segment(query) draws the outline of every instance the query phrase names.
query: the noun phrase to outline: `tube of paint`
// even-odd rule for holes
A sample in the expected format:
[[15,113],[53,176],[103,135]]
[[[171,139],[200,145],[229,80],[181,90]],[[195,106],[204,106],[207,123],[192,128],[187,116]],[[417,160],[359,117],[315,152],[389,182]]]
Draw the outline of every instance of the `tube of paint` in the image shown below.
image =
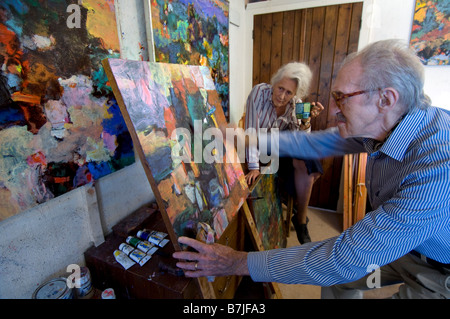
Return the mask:
[[136,262],[141,266],[143,266],[149,259],[150,261],[151,256],[147,254],[124,243],[123,243],[119,246],[119,250],[123,252],[128,255],[129,258]]
[[126,240],[127,243],[134,247],[151,256],[152,255],[156,252],[157,248],[153,245],[155,244],[149,242],[132,236],[128,236]]
[[128,269],[136,263],[128,257],[125,253],[119,250],[115,250],[113,254],[117,262],[123,266],[126,270]]
[[146,238],[146,240],[160,247],[164,247],[169,241],[168,239],[164,239],[167,235],[167,234],[163,232],[153,231],[146,229],[142,230],[144,231],[138,232],[138,237],[142,238]]

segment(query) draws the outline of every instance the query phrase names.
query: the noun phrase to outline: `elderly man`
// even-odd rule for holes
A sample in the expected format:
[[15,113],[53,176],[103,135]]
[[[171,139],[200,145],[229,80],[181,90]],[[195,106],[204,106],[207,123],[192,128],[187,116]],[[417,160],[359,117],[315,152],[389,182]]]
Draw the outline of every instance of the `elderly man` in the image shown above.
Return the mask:
[[[216,244],[209,246],[188,238],[180,238],[179,242],[192,246],[198,252],[175,252],[174,257],[180,259],[178,266],[185,270],[186,275],[194,277],[210,275],[249,275],[255,281],[310,284],[323,286],[322,292],[323,298],[350,298],[361,297],[374,268],[378,267],[380,285],[404,282],[393,298],[450,298],[450,173],[450,115],[441,109],[430,106],[430,101],[423,93],[424,70],[419,60],[407,46],[394,39],[374,43],[346,59],[333,85],[333,95],[338,128],[309,134],[298,132],[279,132],[279,156],[317,158],[363,152],[367,152],[366,182],[371,209],[364,218],[335,238],[294,247],[260,252],[241,252]],[[260,136],[259,143],[266,143],[267,138]]]

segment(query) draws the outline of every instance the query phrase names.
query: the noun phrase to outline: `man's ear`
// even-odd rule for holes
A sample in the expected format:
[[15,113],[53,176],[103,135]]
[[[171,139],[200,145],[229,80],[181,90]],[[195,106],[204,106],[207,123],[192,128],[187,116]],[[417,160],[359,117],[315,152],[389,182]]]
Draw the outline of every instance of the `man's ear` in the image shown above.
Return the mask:
[[392,88],[386,88],[382,90],[381,89],[378,103],[378,107],[386,110],[386,111],[390,110],[397,104],[399,97],[398,91],[396,89]]

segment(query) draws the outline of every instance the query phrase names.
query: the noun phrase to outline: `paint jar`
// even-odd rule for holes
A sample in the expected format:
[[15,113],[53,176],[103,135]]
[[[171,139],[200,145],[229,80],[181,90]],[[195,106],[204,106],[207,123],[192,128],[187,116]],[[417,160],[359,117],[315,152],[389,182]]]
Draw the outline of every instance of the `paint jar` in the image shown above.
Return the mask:
[[128,257],[137,263],[141,266],[143,266],[149,259],[150,261],[151,256],[143,252],[138,249],[136,249],[127,244],[123,243],[119,245],[119,250],[123,252],[128,255]]
[[94,291],[91,280],[90,272],[88,268],[86,267],[81,267],[80,270],[80,287],[75,289],[76,294],[78,299],[89,299],[93,296],[94,292]]
[[101,297],[103,299],[116,299],[115,293],[113,289],[112,288],[108,288],[106,289],[102,292]]
[[56,278],[48,281],[39,286],[35,291],[32,296],[33,299],[74,299],[73,289],[67,286],[67,278],[61,277],[60,278]]
[[156,252],[157,248],[155,245],[147,241],[131,236],[128,236],[126,240],[127,243],[134,247],[151,256],[152,255]]
[[296,103],[296,111],[295,109],[297,119],[306,119],[310,117],[310,115],[311,103],[307,102],[303,103]]

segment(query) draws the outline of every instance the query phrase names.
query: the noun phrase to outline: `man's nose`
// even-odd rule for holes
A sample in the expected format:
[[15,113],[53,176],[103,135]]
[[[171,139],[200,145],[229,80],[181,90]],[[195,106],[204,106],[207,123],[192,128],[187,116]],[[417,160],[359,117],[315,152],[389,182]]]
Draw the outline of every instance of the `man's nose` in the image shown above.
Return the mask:
[[331,98],[329,104],[330,110],[335,114],[341,111],[336,102],[333,98]]

